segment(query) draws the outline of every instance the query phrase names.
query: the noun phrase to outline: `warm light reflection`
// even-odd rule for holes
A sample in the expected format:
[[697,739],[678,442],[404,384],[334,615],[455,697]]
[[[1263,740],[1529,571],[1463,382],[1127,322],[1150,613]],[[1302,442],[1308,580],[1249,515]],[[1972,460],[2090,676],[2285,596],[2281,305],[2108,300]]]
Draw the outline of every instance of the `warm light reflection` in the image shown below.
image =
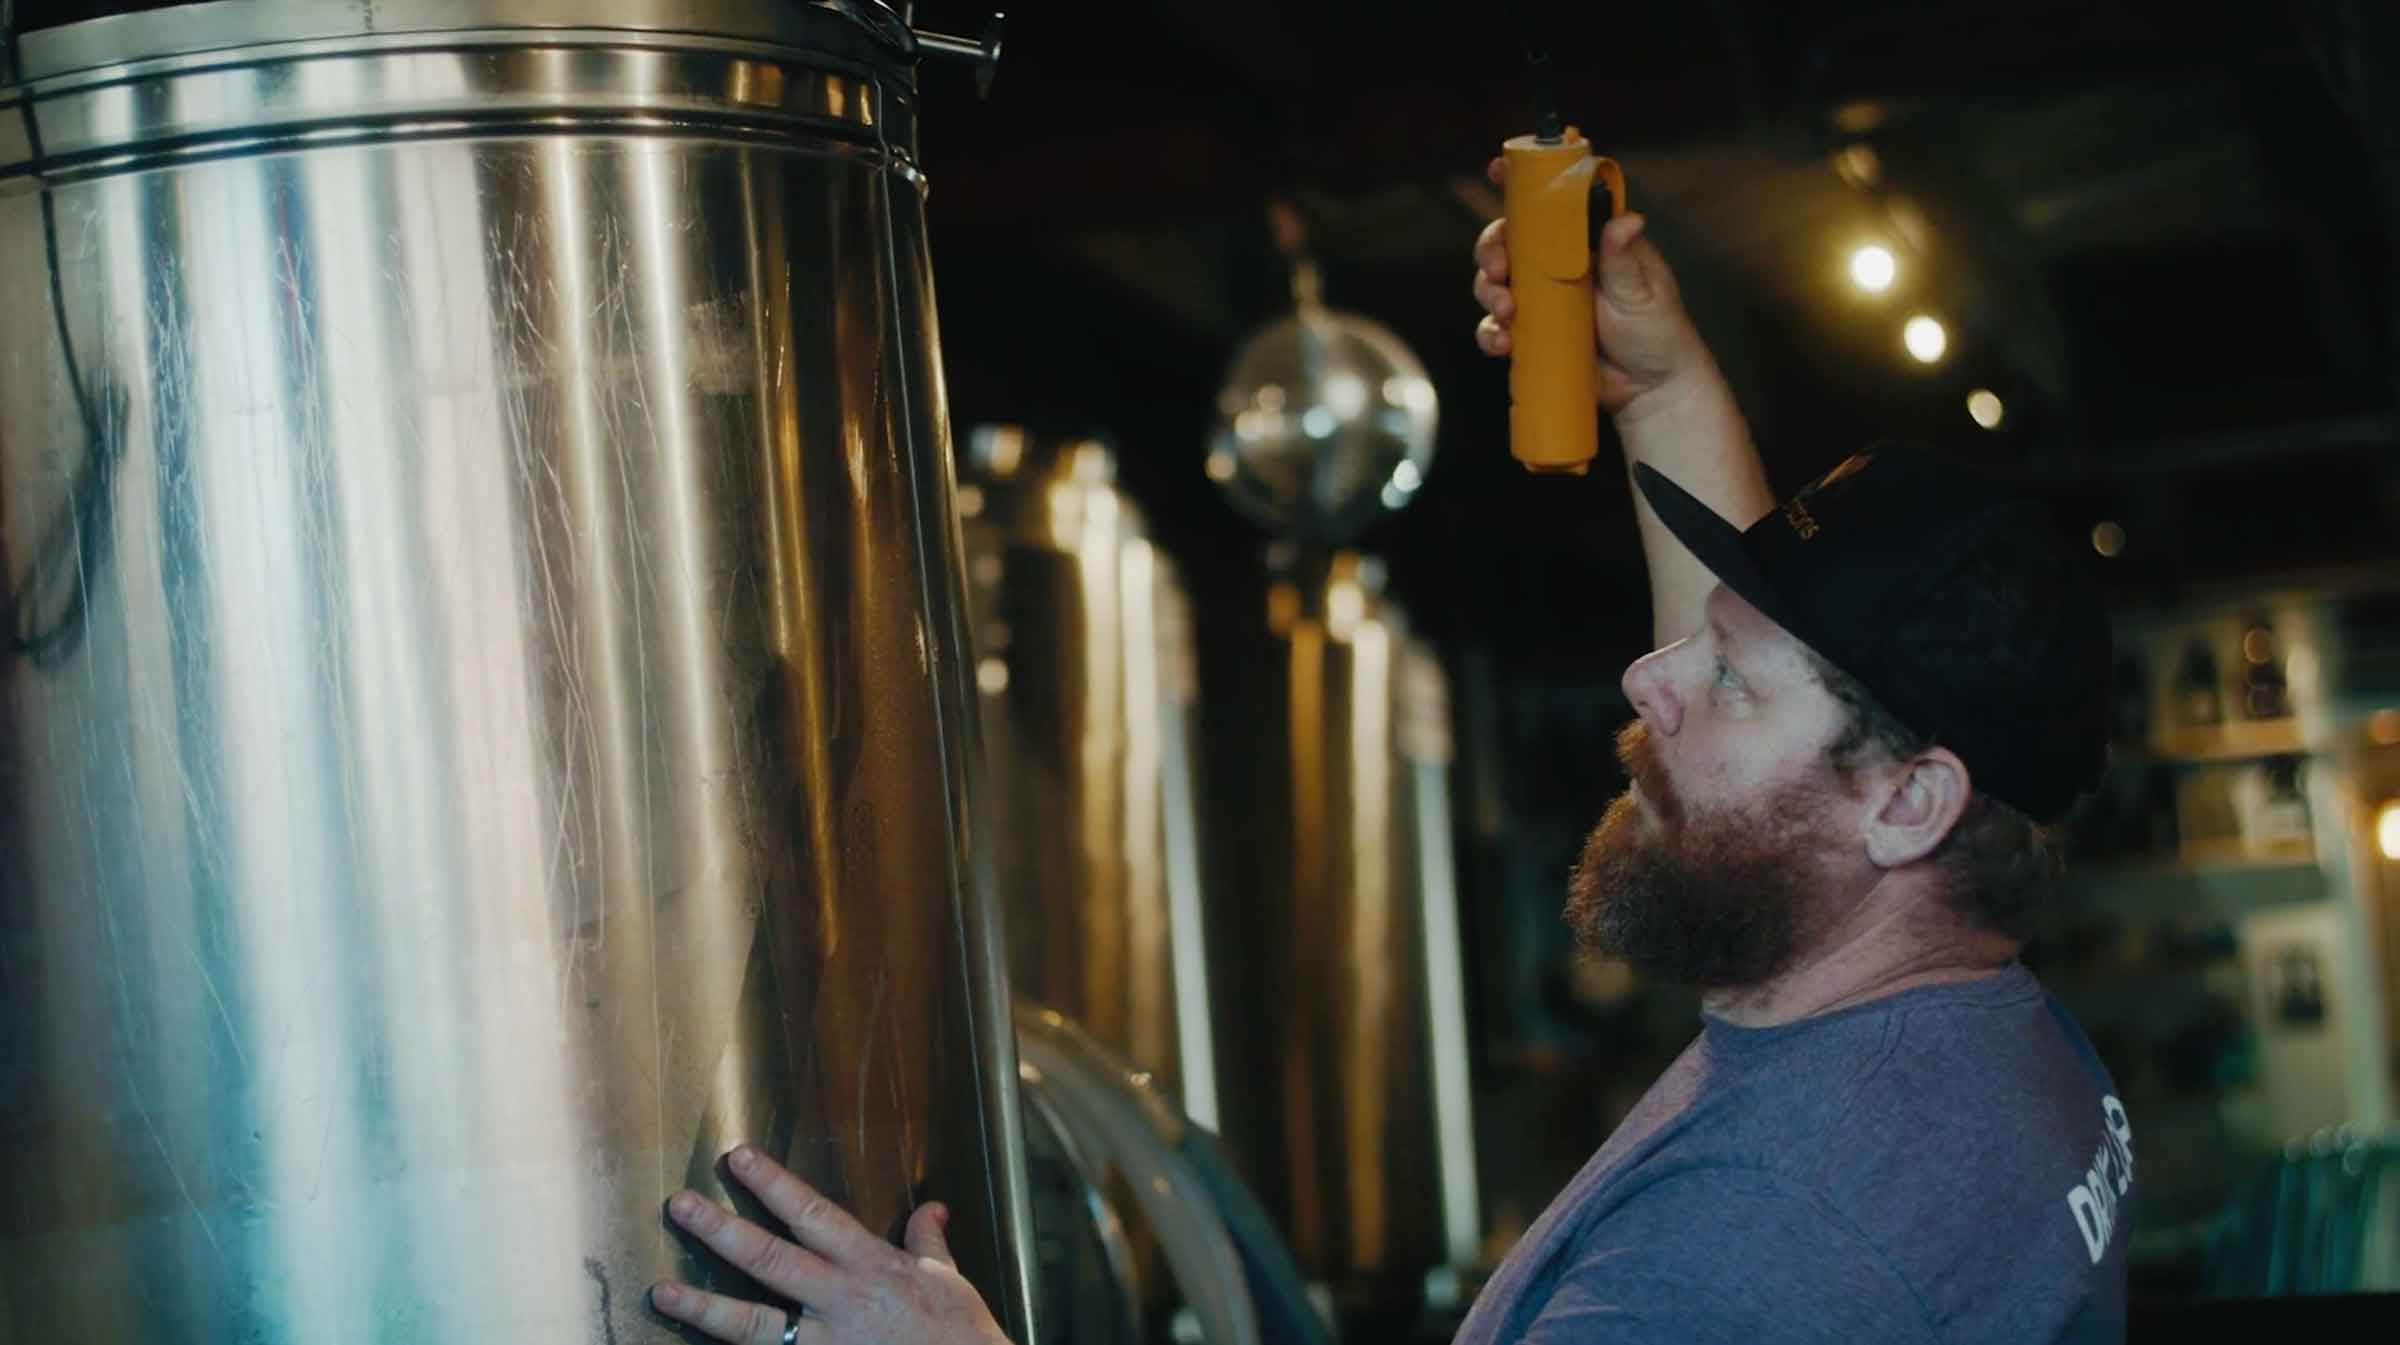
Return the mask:
[[1171,583],[1172,571],[1157,581],[1151,577],[1160,564],[1147,544],[1137,542],[1138,552],[1129,547],[1128,563],[1140,572],[1127,579],[1154,597],[1145,617],[1144,637],[1158,653],[1152,703],[1157,705],[1159,802],[1180,1085],[1185,1111],[1200,1125],[1213,1131],[1220,1127],[1204,905],[1190,734],[1196,675],[1192,663],[1192,626],[1188,603]]
[[1836,172],[1847,184],[1864,189],[1874,187],[1881,179],[1881,166],[1879,156],[1871,146],[1862,141],[1844,147],[1835,154],[1833,164]]
[[[1389,1230],[1385,1168],[1387,1077],[1397,1065],[1383,1027],[1392,1020],[1398,950],[1392,947],[1392,908],[1398,896],[1389,840],[1393,827],[1392,631],[1383,620],[1357,613],[1353,617],[1349,742],[1351,783],[1348,835],[1359,840],[1350,850],[1353,901],[1347,962],[1355,977],[1342,1048],[1357,1077],[1343,1096],[1343,1156],[1347,1162],[1351,1251],[1359,1265],[1378,1265]],[[1336,612],[1346,593],[1353,604],[1364,604],[1358,582],[1340,577],[1329,592],[1329,628],[1339,635]]]
[[997,478],[1006,478],[1014,474],[1023,461],[1027,436],[1021,428],[1012,426],[991,426],[978,430],[976,447],[980,452],[985,470]]
[[2385,803],[2379,813],[2376,826],[2379,850],[2385,859],[2400,861],[2400,800]]
[[1430,1050],[1445,1246],[1451,1265],[1473,1265],[1480,1252],[1481,1212],[1475,1181],[1475,1153],[1464,969],[1466,955],[1460,936],[1455,859],[1452,852],[1447,745],[1421,726],[1443,726],[1448,711],[1438,663],[1425,648],[1415,645],[1403,656],[1402,714],[1420,722],[1414,741],[1402,735],[1414,794]]
[[1383,386],[1384,398],[1389,404],[1418,412],[1432,412],[1438,399],[1430,381],[1422,377],[1395,375],[1386,378]]
[[1364,597],[1357,583],[1349,578],[1337,578],[1329,583],[1327,601],[1327,629],[1332,638],[1338,641],[1348,641],[1356,631],[1364,613]]
[[1364,411],[1368,396],[1365,382],[1355,373],[1344,371],[1329,375],[1323,386],[1324,405],[1337,417],[1344,420],[1356,418]]
[[1987,430],[1996,430],[2003,423],[2005,408],[2001,398],[1988,389],[1977,388],[1968,395],[1966,406],[1971,419],[1979,426]]
[[2122,553],[2126,539],[2124,528],[2112,521],[2102,521],[2092,529],[2091,538],[2094,549],[2102,556],[2113,558]]
[[2303,698],[2312,697],[2316,690],[2320,665],[2315,649],[2308,644],[2294,644],[2287,658],[2285,669],[2287,679],[2292,690]]
[[1122,703],[1119,719],[1120,746],[1107,765],[1115,771],[1127,839],[1120,855],[1124,933],[1123,1041],[1135,1060],[1161,1062],[1177,1059],[1173,1025],[1179,1007],[1164,847],[1150,844],[1149,820],[1162,817],[1160,652],[1157,631],[1157,556],[1147,539],[1118,535],[1117,554]]
[[[1062,548],[1074,559],[1085,625],[1075,677],[1092,711],[1081,716],[1081,737],[1072,760],[1090,804],[1065,821],[1083,876],[1072,885],[1078,901],[1069,920],[1083,934],[1071,973],[1083,992],[1087,1026],[1109,1039],[1127,1042],[1133,989],[1146,970],[1128,940],[1139,898],[1123,886],[1128,874],[1113,858],[1124,852],[1121,818],[1126,817],[1127,700],[1124,621],[1130,596],[1121,589],[1121,535],[1115,524],[1115,502],[1106,485],[1083,485],[1070,478],[1053,482],[1052,489],[1078,501],[1073,516],[1060,518]],[[1077,449],[1069,466],[1075,476],[1097,473],[1100,465]],[[1097,508],[1103,496],[1109,497],[1108,509]]]
[[2375,712],[2368,718],[2367,731],[2370,738],[2376,745],[2387,746],[2400,745],[2400,708],[2385,708]]

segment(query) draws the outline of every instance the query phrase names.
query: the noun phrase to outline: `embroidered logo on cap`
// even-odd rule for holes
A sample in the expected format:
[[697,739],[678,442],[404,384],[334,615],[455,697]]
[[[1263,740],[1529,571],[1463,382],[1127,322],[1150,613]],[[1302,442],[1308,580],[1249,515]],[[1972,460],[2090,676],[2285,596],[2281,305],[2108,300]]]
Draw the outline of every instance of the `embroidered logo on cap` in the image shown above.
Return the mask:
[[1813,539],[1822,529],[1804,502],[1807,497],[1862,470],[1873,458],[1873,452],[1863,452],[1853,455],[1802,490],[1780,507],[1782,515],[1802,541]]

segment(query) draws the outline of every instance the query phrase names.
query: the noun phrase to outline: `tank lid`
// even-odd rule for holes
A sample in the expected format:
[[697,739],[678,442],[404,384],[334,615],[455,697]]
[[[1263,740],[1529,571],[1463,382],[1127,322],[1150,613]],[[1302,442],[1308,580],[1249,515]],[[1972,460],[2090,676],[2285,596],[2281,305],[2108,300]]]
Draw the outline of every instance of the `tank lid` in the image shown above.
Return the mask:
[[663,38],[721,38],[804,48],[823,47],[833,33],[848,28],[870,40],[838,54],[900,63],[915,57],[916,41],[905,23],[881,0],[788,0],[784,4],[737,0],[212,0],[99,17],[25,32],[19,36],[19,78],[32,81],[147,60],[186,57],[265,44],[500,30],[567,30],[653,34]]

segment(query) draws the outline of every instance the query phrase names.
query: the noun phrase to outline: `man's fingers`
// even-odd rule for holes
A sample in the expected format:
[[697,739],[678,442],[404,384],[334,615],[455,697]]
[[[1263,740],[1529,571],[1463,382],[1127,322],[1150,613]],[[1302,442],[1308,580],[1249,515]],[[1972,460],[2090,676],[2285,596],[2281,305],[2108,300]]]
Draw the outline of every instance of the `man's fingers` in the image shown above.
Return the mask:
[[1509,354],[1511,348],[1510,333],[1495,318],[1487,316],[1478,323],[1475,334],[1478,347],[1488,355],[1503,356]]
[[1505,219],[1492,221],[1480,233],[1474,249],[1474,260],[1478,271],[1497,283],[1505,283],[1509,272],[1506,240]]
[[903,1236],[906,1250],[922,1259],[955,1270],[955,1261],[946,1243],[946,1226],[949,1216],[947,1207],[936,1201],[921,1206],[911,1214]]
[[1473,293],[1478,303],[1489,313],[1504,325],[1513,319],[1513,295],[1505,285],[1495,282],[1483,272],[1477,271],[1473,283]]
[[1494,186],[1504,186],[1506,178],[1506,163],[1505,156],[1495,156],[1487,163],[1487,178]]
[[[734,1299],[683,1285],[660,1283],[651,1287],[651,1304],[663,1315],[698,1328],[715,1339],[737,1345],[780,1345],[792,1319],[783,1309]],[[817,1319],[802,1318],[793,1339],[819,1345],[829,1340],[824,1324]]]
[[1600,251],[1600,286],[1609,303],[1634,310],[1646,307],[1655,299],[1668,274],[1655,248],[1644,237],[1645,220],[1639,214],[1628,214],[1609,221],[1602,233]]
[[814,1252],[778,1237],[688,1190],[676,1194],[667,1204],[671,1217],[724,1259],[776,1293],[803,1302],[823,1302],[832,1295],[835,1278],[831,1266]]
[[752,1146],[743,1145],[731,1152],[728,1163],[737,1179],[789,1228],[801,1245],[817,1253],[836,1266],[855,1269],[880,1268],[900,1254],[893,1246],[867,1229],[837,1203],[818,1192]]

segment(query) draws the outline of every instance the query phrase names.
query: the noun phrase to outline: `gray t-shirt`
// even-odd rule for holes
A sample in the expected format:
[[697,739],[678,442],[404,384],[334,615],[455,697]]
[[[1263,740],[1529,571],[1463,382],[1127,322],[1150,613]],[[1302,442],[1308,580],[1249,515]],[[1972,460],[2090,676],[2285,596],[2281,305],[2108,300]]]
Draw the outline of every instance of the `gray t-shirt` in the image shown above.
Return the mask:
[[2134,1173],[2129,1122],[2107,1073],[2078,1026],[2020,964],[1972,981],[1920,988],[1779,1027],[1746,1029],[1713,1018],[1501,1264],[1460,1331],[1458,1345],[1672,1342],[1676,1345],[1903,1342],[1984,1345],[2122,1340]]

